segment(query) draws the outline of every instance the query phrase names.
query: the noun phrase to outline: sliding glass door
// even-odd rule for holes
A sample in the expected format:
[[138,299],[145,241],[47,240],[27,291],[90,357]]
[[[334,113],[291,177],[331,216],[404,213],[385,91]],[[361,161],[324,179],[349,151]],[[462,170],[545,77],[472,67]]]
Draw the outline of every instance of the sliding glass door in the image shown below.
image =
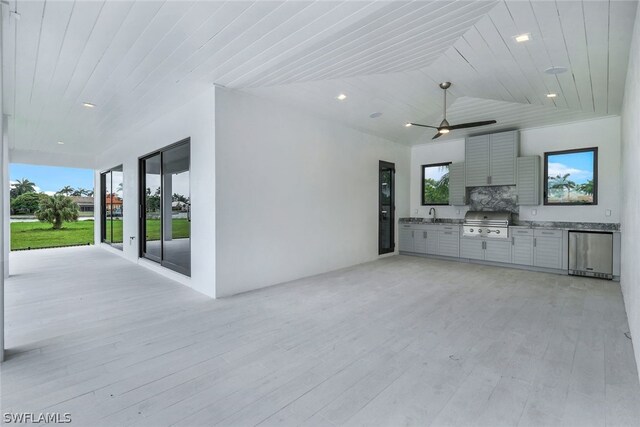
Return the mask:
[[140,223],[141,239],[140,255],[173,270],[190,276],[190,141],[186,140],[140,159],[141,185],[141,219]]
[[123,238],[123,225],[122,221],[123,207],[123,169],[121,165],[101,174],[101,192],[100,192],[102,204],[101,215],[101,241],[122,250]]

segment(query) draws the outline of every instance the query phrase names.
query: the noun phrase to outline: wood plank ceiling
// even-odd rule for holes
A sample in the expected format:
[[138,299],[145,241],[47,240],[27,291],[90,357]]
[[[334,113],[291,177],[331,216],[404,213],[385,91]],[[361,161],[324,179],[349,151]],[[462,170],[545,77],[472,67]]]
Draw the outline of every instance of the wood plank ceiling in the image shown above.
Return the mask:
[[[12,148],[98,155],[121,134],[152,120],[214,84],[245,90],[402,143],[424,142],[424,132],[403,127],[405,121],[436,123],[441,119],[442,97],[437,82],[452,80],[449,121],[495,118],[501,126],[534,126],[618,114],[622,100],[630,39],[637,1],[559,1],[555,2],[437,1],[377,2],[327,1],[250,2],[238,1],[10,1],[3,15],[4,112],[12,116]],[[543,73],[550,66],[566,66],[570,72],[553,76]],[[531,33],[532,41],[518,45],[511,37],[521,33]],[[345,102],[336,102],[335,95],[343,92],[349,95]],[[22,17],[16,22],[6,11],[17,11]],[[384,113],[378,119],[369,119],[371,112]],[[559,94],[554,100],[545,97],[550,91]],[[84,108],[82,102],[96,104],[96,108]]]

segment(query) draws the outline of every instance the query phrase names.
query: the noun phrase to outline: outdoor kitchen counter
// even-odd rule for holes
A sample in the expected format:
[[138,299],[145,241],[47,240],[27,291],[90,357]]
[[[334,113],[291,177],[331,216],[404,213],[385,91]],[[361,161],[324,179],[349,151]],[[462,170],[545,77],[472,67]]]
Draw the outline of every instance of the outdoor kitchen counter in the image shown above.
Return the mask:
[[598,232],[620,232],[620,225],[613,223],[582,223],[578,222],[574,223],[564,222],[552,223],[546,222],[539,224],[522,224],[522,223],[510,225],[510,228],[540,229],[565,230],[595,231]]

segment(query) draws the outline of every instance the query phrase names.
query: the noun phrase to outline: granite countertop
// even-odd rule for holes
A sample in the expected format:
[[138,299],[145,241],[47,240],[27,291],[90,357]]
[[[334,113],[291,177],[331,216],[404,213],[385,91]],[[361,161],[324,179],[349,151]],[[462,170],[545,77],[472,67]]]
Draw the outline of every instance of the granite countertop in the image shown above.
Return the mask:
[[[573,230],[596,231],[620,231],[620,223],[605,223],[583,222],[538,221],[521,221],[519,220],[510,225],[513,227],[538,228]],[[431,218],[408,217],[399,219],[399,223],[404,224],[434,224]],[[458,218],[437,218],[435,224],[457,224],[462,225],[465,220]]]
[[398,223],[409,224],[461,224],[465,221],[463,219],[449,218],[436,218],[435,222],[432,221],[432,218],[427,218],[410,217],[406,218],[400,218]]
[[511,225],[512,227],[533,228],[543,228],[554,229],[571,230],[594,231],[608,231],[612,232],[616,231],[620,231],[620,224],[616,223],[604,223],[582,222],[565,222],[543,221],[518,221]]

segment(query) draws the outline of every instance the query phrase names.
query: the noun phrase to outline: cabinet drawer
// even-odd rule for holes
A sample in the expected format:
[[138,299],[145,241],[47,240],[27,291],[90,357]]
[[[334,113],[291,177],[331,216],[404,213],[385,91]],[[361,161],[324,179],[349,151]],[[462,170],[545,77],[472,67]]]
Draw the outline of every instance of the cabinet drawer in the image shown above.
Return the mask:
[[532,236],[534,235],[534,231],[533,229],[523,228],[510,228],[511,234],[513,236]]
[[549,237],[562,238],[563,234],[563,230],[549,229],[534,229],[534,236],[539,237]]
[[405,229],[410,229],[414,226],[411,224],[400,224],[400,228]]
[[442,225],[441,227],[440,225],[440,230],[443,231],[457,233],[461,232],[460,231],[460,229],[458,225],[446,226]]

